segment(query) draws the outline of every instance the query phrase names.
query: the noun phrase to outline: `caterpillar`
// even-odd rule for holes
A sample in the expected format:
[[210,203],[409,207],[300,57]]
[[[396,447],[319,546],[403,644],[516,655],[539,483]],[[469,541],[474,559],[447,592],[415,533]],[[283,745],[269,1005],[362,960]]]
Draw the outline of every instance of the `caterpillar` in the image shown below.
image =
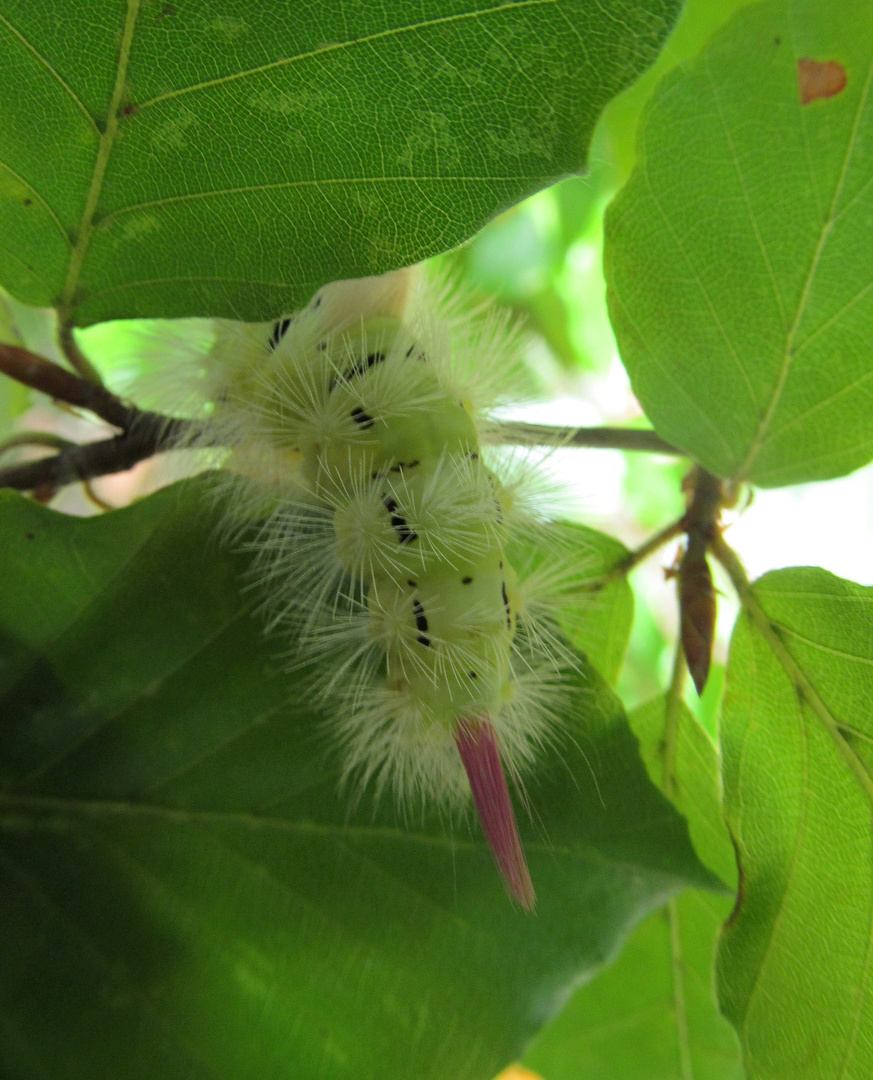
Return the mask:
[[525,909],[533,909],[535,893],[519,837],[507,776],[517,786],[558,727],[561,668],[568,660],[549,610],[572,571],[565,552],[555,552],[537,572],[517,552],[525,538],[543,532],[527,473],[490,448],[495,385],[506,381],[516,348],[514,332],[505,319],[467,310],[445,296],[435,297],[415,268],[378,277],[336,282],[322,287],[304,310],[256,325],[221,321],[201,373],[211,407],[199,445],[229,447],[230,525],[259,521],[253,541],[254,572],[273,626],[295,624],[299,653],[321,672],[313,690],[326,704],[347,777],[393,792],[403,803],[423,799],[445,808],[472,803],[508,894]]

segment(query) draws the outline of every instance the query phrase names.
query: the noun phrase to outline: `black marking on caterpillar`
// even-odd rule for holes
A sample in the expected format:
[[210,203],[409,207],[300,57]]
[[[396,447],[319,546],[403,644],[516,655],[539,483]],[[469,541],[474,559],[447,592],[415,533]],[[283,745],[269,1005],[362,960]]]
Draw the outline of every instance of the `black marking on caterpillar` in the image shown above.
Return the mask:
[[374,419],[359,406],[353,409],[350,415],[354,422],[360,426],[364,431],[373,427],[375,423]]
[[510,631],[512,629],[511,610],[509,600],[507,594],[505,581],[502,581],[501,587],[502,597],[506,612],[507,626]]
[[269,347],[272,351],[277,347],[293,322],[293,316],[289,316],[277,321],[273,327],[269,342]]
[[471,576],[466,576],[462,578],[462,584],[467,585],[471,583],[472,583],[473,579]]
[[387,467],[371,472],[371,480],[380,480],[385,478],[390,473],[402,474],[404,470],[416,467],[420,465],[419,459],[415,459],[409,462],[399,462],[392,466]]
[[399,542],[402,546],[415,541],[418,537],[417,533],[408,526],[406,519],[401,516],[397,513],[398,506],[396,500],[386,495],[382,495],[382,500],[390,516],[391,524],[398,534]]
[[417,360],[421,362],[426,362],[427,358],[423,350],[420,350],[416,344],[412,344],[405,353],[405,358],[408,359],[418,350]]
[[329,384],[329,392],[332,392],[339,383],[348,383],[358,376],[362,375],[376,365],[383,362],[387,357],[382,351],[376,351],[367,355],[367,357],[359,361],[354,364],[340,375],[332,377]]
[[428,635],[429,629],[429,624],[422,605],[419,600],[415,600],[413,604],[413,611],[418,632],[418,643],[426,647],[431,647],[431,641]]
[[468,677],[474,680],[478,678],[477,673],[474,671],[469,671],[468,673]]
[[418,583],[412,579],[408,579],[407,582],[408,585],[413,588],[417,588],[418,587]]

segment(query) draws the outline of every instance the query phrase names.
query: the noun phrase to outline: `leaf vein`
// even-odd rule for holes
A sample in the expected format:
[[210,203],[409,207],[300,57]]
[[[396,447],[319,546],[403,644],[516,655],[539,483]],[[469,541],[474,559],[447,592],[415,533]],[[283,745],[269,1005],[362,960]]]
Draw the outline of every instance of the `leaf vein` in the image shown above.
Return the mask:
[[329,177],[276,182],[180,194],[121,207],[102,218],[98,227],[101,231],[113,224],[116,219],[126,214],[153,208],[161,208],[174,204],[213,198],[218,198],[255,193],[336,186],[373,185],[400,183],[419,185],[423,183],[455,184],[459,182],[490,185],[496,182],[515,183],[520,179],[535,181],[535,177],[491,175],[487,176],[466,176],[453,174],[444,176],[437,175],[375,176]]
[[319,58],[328,54],[366,45],[370,45],[380,40],[442,26],[469,21],[478,21],[487,16],[503,14],[525,8],[559,4],[559,0],[516,0],[512,3],[500,3],[486,9],[437,17],[379,31],[361,37],[323,45],[304,53],[300,53],[292,57],[286,57],[249,69],[166,92],[137,105],[140,111],[168,100],[217,86],[222,86],[274,70],[285,68],[309,59]]
[[126,84],[126,76],[135,26],[141,0],[127,0],[127,10],[119,48],[116,76],[108,111],[105,129],[100,137],[91,181],[86,198],[85,205],[72,250],[66,279],[61,295],[59,306],[59,317],[62,323],[66,321],[68,311],[77,290],[85,257],[94,228],[93,222],[101,192],[109,159],[113,148],[119,121],[119,111]]
[[10,34],[17,38],[20,42],[49,73],[55,79],[85,118],[94,131],[98,131],[96,121],[81,100],[53,66],[6,17],[0,14],[0,23],[6,27]]
[[37,189],[36,189],[23,177],[4,162],[0,162],[0,168],[2,168],[30,191],[47,212],[58,229],[68,246],[72,246],[69,234],[67,230],[62,223],[58,215]]

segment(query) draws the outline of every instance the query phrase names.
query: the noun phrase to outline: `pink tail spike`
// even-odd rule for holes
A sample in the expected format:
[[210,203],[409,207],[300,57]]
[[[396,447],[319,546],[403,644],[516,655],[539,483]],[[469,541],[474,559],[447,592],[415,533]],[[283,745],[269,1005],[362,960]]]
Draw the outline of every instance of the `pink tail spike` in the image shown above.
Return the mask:
[[528,911],[534,910],[536,898],[518,833],[516,821],[493,727],[486,718],[461,719],[455,734],[455,739],[470,785],[481,825],[494,859],[508,892]]

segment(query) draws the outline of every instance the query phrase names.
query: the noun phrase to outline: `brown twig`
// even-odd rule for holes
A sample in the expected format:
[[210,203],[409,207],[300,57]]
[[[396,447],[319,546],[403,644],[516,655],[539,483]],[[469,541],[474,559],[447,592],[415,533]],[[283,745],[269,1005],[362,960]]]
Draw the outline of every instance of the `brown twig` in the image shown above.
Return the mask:
[[[141,411],[123,401],[103,386],[96,374],[91,379],[90,366],[80,352],[75,359],[70,349],[77,353],[78,349],[69,330],[60,332],[68,356],[83,373],[78,375],[26,349],[12,345],[0,345],[0,372],[59,401],[91,412],[122,432],[120,436],[92,443],[62,448],[56,456],[0,469],[0,486],[47,493],[67,484],[127,470],[141,460],[176,446],[194,433],[197,427],[193,423]],[[653,431],[602,427],[596,428],[565,428],[523,424],[502,424],[498,429],[504,442],[636,450],[678,455],[682,452],[660,439]],[[625,573],[638,560],[682,529],[675,523],[634,555],[633,563],[615,568],[615,573]]]
[[140,414],[139,410],[127,405],[103,386],[89,381],[44,358],[25,349],[14,345],[0,344],[0,371],[19,382],[44,393],[53,398],[90,411],[113,426],[125,430],[132,426]]
[[135,422],[128,430],[113,438],[71,447],[49,457],[0,469],[0,487],[8,487],[23,491],[55,491],[65,485],[128,470],[139,462],[188,440],[195,428],[189,421],[172,419],[156,414],[137,411]]
[[638,547],[630,552],[610,571],[609,576],[613,577],[628,574],[640,563],[673,538],[682,534],[685,530],[685,515],[663,528]]
[[60,451],[52,456],[0,469],[0,486],[33,492],[44,499],[65,485],[128,470],[140,461],[190,440],[198,427],[191,422],[143,411],[127,404],[100,384],[93,383],[40,356],[14,345],[0,345],[0,372],[63,403],[88,410],[122,432],[115,437],[85,444],[70,444],[56,436],[42,436],[38,433],[23,433],[8,440],[3,448],[28,444],[56,446]]

